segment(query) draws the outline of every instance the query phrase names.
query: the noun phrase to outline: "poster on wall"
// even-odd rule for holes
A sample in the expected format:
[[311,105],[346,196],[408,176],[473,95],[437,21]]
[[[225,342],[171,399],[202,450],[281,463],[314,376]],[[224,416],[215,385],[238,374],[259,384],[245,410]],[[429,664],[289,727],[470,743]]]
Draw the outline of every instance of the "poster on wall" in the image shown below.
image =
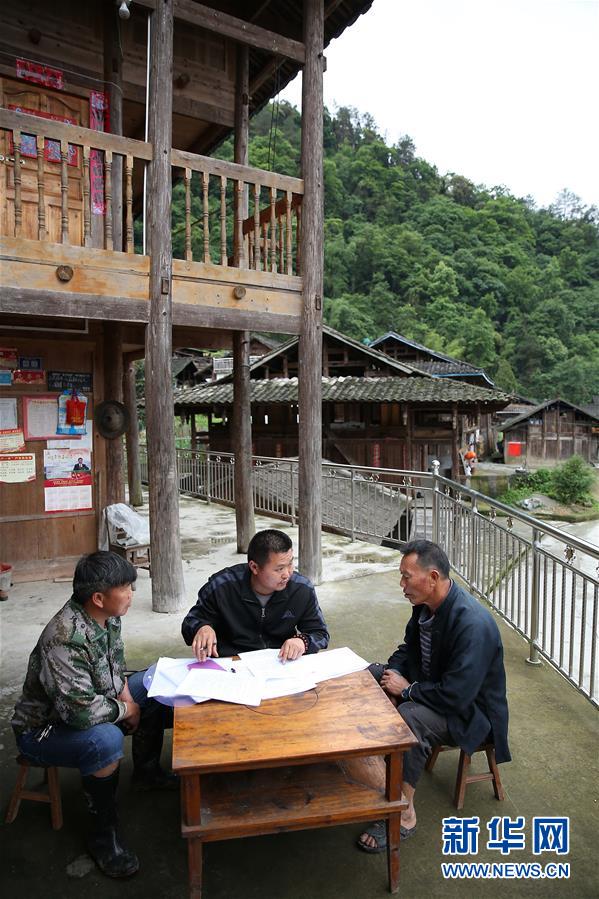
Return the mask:
[[18,356],[18,369],[25,371],[43,371],[42,357],[24,356]]
[[0,347],[0,369],[13,369],[17,368],[18,360],[18,355],[17,348],[11,347]]
[[92,373],[88,372],[54,371],[47,371],[47,379],[48,389],[52,391],[61,391],[74,389],[78,392],[87,393],[92,393]]
[[25,443],[22,429],[18,428],[12,428],[10,429],[0,429],[0,454],[9,453],[17,453],[25,450]]
[[27,370],[15,369],[12,373],[14,384],[36,384],[45,385],[46,375],[45,371],[35,370]]
[[86,419],[86,434],[70,438],[60,437],[47,441],[47,449],[73,449],[75,450],[85,448],[91,451],[93,448],[93,419]]
[[88,510],[92,508],[92,491],[91,452],[86,449],[56,449],[44,451],[44,495],[46,512],[57,512],[83,510]]
[[8,454],[6,455],[0,455],[0,483],[18,483],[34,481],[36,477],[35,454]]
[[12,370],[4,370],[0,369],[0,386],[11,386],[13,379],[13,374]]
[[16,398],[0,398],[0,430],[17,429],[17,402]]
[[55,438],[57,434],[58,414],[57,396],[53,394],[39,394],[41,395],[23,397],[23,429],[26,440],[44,440],[50,438]]

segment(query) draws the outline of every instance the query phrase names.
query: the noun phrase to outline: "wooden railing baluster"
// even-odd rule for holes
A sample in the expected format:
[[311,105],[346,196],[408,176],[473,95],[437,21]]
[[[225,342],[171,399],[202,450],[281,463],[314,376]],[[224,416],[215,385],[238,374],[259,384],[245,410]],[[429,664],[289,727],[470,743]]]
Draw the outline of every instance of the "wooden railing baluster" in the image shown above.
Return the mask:
[[300,275],[301,271],[301,205],[296,206],[296,275]]
[[21,133],[18,129],[13,132],[13,144],[14,166],[13,176],[14,182],[14,233],[16,238],[21,235],[22,225],[22,206],[21,183]]
[[270,252],[271,272],[276,273],[277,269],[277,246],[276,223],[276,213],[275,209],[276,203],[276,188],[272,187],[270,189],[270,237],[271,243]]
[[112,151],[106,149],[105,154],[105,248],[108,250],[113,250],[113,220],[112,197]]
[[269,250],[268,227],[269,227],[267,222],[263,222],[262,227],[262,235],[263,257],[263,270],[266,271],[268,270],[269,260]]
[[209,173],[202,171],[202,185],[203,207],[203,236],[204,258],[204,263],[211,263],[210,246],[209,221]]
[[83,196],[84,246],[88,248],[91,244],[91,216],[90,193],[90,147],[84,144],[83,149],[83,186],[82,184]]
[[292,274],[292,223],[291,210],[292,196],[291,191],[287,191],[285,199],[286,227],[286,265],[285,270],[288,275]]
[[185,168],[185,257],[186,261],[193,261],[191,239],[191,184],[192,172],[190,168]]
[[133,156],[127,153],[125,170],[126,176],[126,253],[134,253],[134,237],[133,214],[133,192],[132,188],[133,166]]
[[254,189],[253,193],[254,197],[254,269],[259,271],[261,267],[260,260],[260,197],[261,187],[259,183],[254,183]]
[[61,240],[63,244],[68,243],[69,232],[68,231],[68,170],[68,143],[66,139],[61,139],[60,144],[61,170],[60,176],[61,188]]
[[281,215],[278,215],[277,219],[278,235],[278,270],[281,274],[285,271],[284,256],[284,230],[283,219]]
[[45,241],[47,236],[46,231],[45,196],[45,163],[44,152],[45,140],[42,135],[36,135],[37,159],[38,201],[38,240]]
[[226,196],[227,178],[223,174],[220,179],[220,264],[226,266],[228,262],[227,249],[226,207]]
[[237,267],[244,267],[244,243],[243,230],[244,190],[245,186],[242,180],[235,181],[235,202],[234,225],[234,265]]

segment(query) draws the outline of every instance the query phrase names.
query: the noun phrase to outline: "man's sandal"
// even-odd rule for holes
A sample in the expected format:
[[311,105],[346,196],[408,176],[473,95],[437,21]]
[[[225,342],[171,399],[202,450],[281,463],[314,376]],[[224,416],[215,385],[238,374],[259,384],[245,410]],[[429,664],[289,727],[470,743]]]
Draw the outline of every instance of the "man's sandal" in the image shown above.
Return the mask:
[[[386,822],[383,820],[375,822],[364,832],[375,841],[375,846],[368,845],[360,837],[356,842],[357,846],[364,851],[370,853],[381,853],[387,849],[387,835]],[[417,824],[412,828],[406,828],[402,825],[400,828],[400,837],[402,841],[407,839],[413,835],[417,828]]]

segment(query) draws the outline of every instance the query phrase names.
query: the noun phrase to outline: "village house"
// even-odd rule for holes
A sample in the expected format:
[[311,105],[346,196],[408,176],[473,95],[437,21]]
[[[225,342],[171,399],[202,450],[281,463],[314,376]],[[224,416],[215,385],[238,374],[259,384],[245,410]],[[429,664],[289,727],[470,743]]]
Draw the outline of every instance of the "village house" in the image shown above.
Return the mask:
[[595,464],[599,463],[599,419],[571,403],[562,399],[554,399],[526,409],[525,411],[502,424],[504,436],[504,460],[507,464],[528,467],[550,467],[562,463],[574,455],[578,455],[590,463]]
[[[369,346],[361,344],[325,325],[323,329],[322,372],[323,429],[322,450],[324,458],[343,464],[424,471],[429,470],[434,459],[440,460],[442,473],[457,478],[463,473],[459,452],[475,429],[480,416],[506,405],[510,398],[499,391],[461,382],[429,376],[410,364],[398,361]],[[298,404],[298,338],[293,338],[257,361],[251,368],[252,448],[254,454],[278,458],[298,456],[301,414]],[[175,412],[191,422],[192,440],[196,432],[195,416],[199,413],[208,414],[210,450],[231,453],[233,427],[230,412],[233,401],[231,378],[216,383],[177,391],[175,395]]]
[[[320,568],[320,447],[323,206],[322,147],[324,47],[370,7],[369,0],[287,2],[163,0],[30,1],[3,5],[0,15],[0,151],[2,166],[0,226],[3,287],[0,302],[0,531],[2,560],[13,565],[16,579],[70,573],[79,554],[95,549],[103,508],[124,498],[122,433],[126,429],[130,497],[139,492],[133,361],[145,358],[152,551],[153,609],[170,612],[185,604],[179,534],[171,362],[175,348],[233,349],[238,548],[246,546],[253,529],[250,462],[249,329],[302,336],[300,408],[306,424],[300,440],[301,564],[304,573],[317,580]],[[302,177],[294,178],[248,166],[248,117],[302,71]],[[172,259],[171,204],[173,182],[185,196],[183,258]],[[234,136],[234,163],[210,156],[228,135]],[[83,455],[86,471],[70,471],[71,453]],[[202,210],[197,222],[191,207]]]

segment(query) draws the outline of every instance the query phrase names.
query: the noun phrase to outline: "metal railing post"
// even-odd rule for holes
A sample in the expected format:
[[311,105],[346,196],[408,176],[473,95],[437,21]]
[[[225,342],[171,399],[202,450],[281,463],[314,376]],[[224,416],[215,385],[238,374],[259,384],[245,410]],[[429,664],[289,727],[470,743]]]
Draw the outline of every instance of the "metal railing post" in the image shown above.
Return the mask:
[[355,481],[354,477],[355,473],[353,467],[351,470],[351,537],[352,543],[355,539]]
[[295,511],[295,500],[294,477],[294,467],[293,462],[290,462],[290,512],[291,524],[295,525],[296,520]]
[[206,494],[207,503],[210,504],[211,500],[211,453],[208,451],[206,454]]
[[[432,461],[433,486],[432,499],[432,541],[437,544],[439,543],[439,505],[440,489],[438,480],[439,476],[440,462],[436,459]],[[426,506],[425,508],[425,521],[426,519]]]
[[536,645],[538,641],[539,631],[540,589],[540,555],[538,549],[540,545],[540,535],[539,530],[535,528],[532,532],[532,551],[533,555],[532,562],[531,605],[531,634],[529,640],[530,653],[526,663],[537,665],[541,664],[539,653]]
[[476,518],[478,510],[476,498],[473,497],[471,502],[470,521],[470,533],[469,550],[470,554],[469,565],[469,582],[471,587],[476,587],[477,558],[478,552],[478,542],[476,538]]

